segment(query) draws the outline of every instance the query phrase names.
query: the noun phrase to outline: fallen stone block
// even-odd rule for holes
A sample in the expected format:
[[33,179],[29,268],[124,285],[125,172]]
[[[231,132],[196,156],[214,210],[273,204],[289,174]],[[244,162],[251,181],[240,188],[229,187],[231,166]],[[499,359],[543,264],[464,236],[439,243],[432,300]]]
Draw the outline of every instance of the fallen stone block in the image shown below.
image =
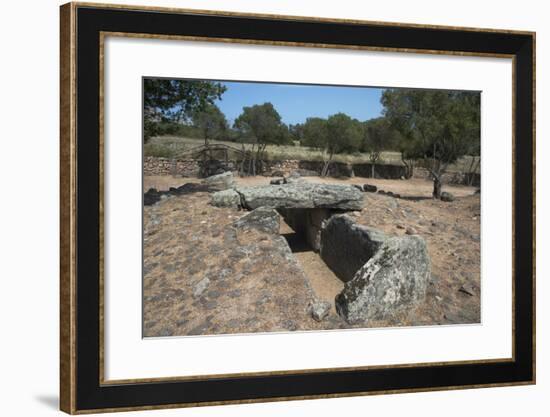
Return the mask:
[[210,283],[210,279],[207,277],[205,277],[194,286],[193,292],[193,296],[194,298],[198,298],[207,290]]
[[146,206],[152,205],[156,203],[161,200],[162,193],[161,193],[154,188],[150,188],[145,194],[144,192],[143,204]]
[[302,177],[297,171],[293,171],[289,176],[284,178],[284,183],[287,184],[302,183],[305,181]]
[[211,205],[218,207],[231,207],[236,208],[240,207],[241,203],[241,197],[239,193],[232,189],[227,190],[219,191],[212,194],[211,199]]
[[173,194],[181,195],[193,193],[198,192],[208,192],[208,188],[207,186],[203,184],[191,183],[187,183],[174,189],[174,187],[170,188],[170,192],[175,193]]
[[442,192],[441,195],[441,201],[447,202],[451,202],[455,200],[455,198],[453,194],[448,192]]
[[328,315],[331,307],[331,303],[327,301],[315,300],[309,303],[308,307],[308,311],[311,315],[313,319],[319,322],[325,319]]
[[268,233],[278,234],[280,227],[280,216],[274,209],[266,207],[260,207],[246,214],[233,223],[234,226],[245,230],[254,228]]
[[233,173],[229,171],[223,173],[211,176],[204,179],[203,182],[208,187],[210,191],[220,191],[229,189],[234,187],[235,185]]

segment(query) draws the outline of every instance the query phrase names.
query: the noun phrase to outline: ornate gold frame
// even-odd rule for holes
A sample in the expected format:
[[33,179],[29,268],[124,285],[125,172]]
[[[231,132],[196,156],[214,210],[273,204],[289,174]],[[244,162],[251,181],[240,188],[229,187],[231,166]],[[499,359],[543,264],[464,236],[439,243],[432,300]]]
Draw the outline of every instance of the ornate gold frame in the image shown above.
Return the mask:
[[[81,7],[91,7],[128,10],[146,10],[163,12],[231,16],[259,17],[318,22],[338,22],[352,24],[375,24],[381,26],[454,30],[478,32],[519,34],[531,36],[535,44],[535,32],[505,30],[365,21],[360,20],[227,12],[202,10],[76,2],[66,4],[61,7],[60,65],[61,69],[60,86],[61,93],[60,98],[61,113],[60,118],[60,207],[61,241],[60,258],[60,409],[72,414],[85,414],[90,412],[77,410],[76,405],[76,222],[77,171],[76,148],[76,8]],[[174,36],[113,32],[102,32],[100,36],[100,176],[100,330],[100,370],[99,381],[101,385],[123,384],[217,378],[225,376],[264,375],[277,375],[339,370],[379,369],[391,366],[377,366],[296,370],[286,371],[180,377],[132,379],[124,380],[105,380],[103,367],[104,359],[103,328],[103,285],[104,281],[103,258],[103,178],[103,146],[104,142],[103,125],[104,116],[103,109],[104,88],[103,77],[104,41],[107,36],[212,42],[240,43],[247,44],[342,49],[444,55],[475,56],[512,59],[513,71],[513,96],[515,96],[515,54],[488,54],[453,51],[425,50],[284,42],[276,42],[184,36]],[[202,403],[191,403],[93,410],[93,412],[104,412],[161,409],[183,407],[280,401],[403,393],[535,384],[535,358],[534,354],[533,361],[533,380],[526,382],[443,387],[436,387],[424,389],[392,390],[247,400],[221,401]],[[515,361],[515,331],[513,327],[512,358],[485,360],[404,364],[390,367],[435,366],[449,364],[493,363]],[[536,313],[535,296],[535,265],[533,262],[533,319]],[[535,103],[534,99],[533,106],[533,148],[535,145]],[[515,155],[515,129],[512,125],[513,159]],[[517,192],[513,186],[513,210]],[[533,152],[533,175],[535,172],[535,153]],[[533,334],[533,345],[535,350],[536,330]],[[535,248],[535,230],[533,230],[533,247]],[[513,99],[513,116],[517,110]],[[535,215],[535,200],[533,200],[533,218]],[[533,93],[535,93],[535,77],[533,77]],[[535,53],[533,53],[533,66],[535,69]],[[533,182],[533,194],[535,198],[535,182]],[[515,284],[511,296],[515,298]],[[515,236],[515,225],[513,221],[513,236]],[[513,275],[516,265],[511,265]],[[514,162],[512,168],[514,173],[516,168]],[[515,313],[513,308],[512,324]]]

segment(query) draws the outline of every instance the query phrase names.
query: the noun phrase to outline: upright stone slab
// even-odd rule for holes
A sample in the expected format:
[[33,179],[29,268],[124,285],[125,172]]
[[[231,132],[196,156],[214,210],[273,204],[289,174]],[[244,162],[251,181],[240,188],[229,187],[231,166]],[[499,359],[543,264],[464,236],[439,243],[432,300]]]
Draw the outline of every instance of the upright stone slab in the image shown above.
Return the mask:
[[352,280],[346,283],[342,292],[336,296],[335,305],[337,311],[349,324],[364,323],[373,320],[381,320],[393,317],[396,313],[411,309],[424,299],[431,272],[430,261],[425,241],[422,237],[414,235],[388,238],[372,258],[357,272]]
[[387,238],[384,233],[376,229],[357,224],[347,215],[342,214],[332,216],[326,223],[320,234],[320,255],[323,260],[329,267],[342,281],[347,282],[353,279],[356,273],[378,250]]

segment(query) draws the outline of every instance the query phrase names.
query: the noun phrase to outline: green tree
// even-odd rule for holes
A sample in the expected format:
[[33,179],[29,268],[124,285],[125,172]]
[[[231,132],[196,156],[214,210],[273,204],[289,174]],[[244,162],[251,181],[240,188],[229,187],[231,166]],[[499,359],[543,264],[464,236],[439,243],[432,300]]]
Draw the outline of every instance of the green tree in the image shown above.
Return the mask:
[[466,180],[468,185],[472,185],[475,175],[478,171],[480,166],[481,158],[481,144],[479,141],[471,144],[471,148],[468,152],[468,155],[471,157],[467,172],[466,173]]
[[292,141],[295,142],[299,142],[301,145],[303,138],[304,140],[304,124],[298,123],[296,124],[289,124],[288,127],[289,133]]
[[321,175],[324,176],[328,175],[330,165],[335,153],[352,152],[359,149],[361,138],[361,126],[359,122],[342,113],[338,113],[328,117],[326,124],[327,135],[326,138],[326,150],[328,154],[328,158],[325,163]]
[[282,122],[280,132],[280,136],[277,145],[294,145],[294,141],[289,125],[283,124]]
[[303,129],[303,139],[302,144],[306,146],[321,149],[323,152],[324,165],[321,171],[321,176],[325,176],[328,174],[334,155],[338,153],[357,151],[360,147],[362,132],[361,123],[342,113],[339,113],[328,117],[328,119],[316,118],[308,118],[305,123]]
[[191,118],[193,114],[214,103],[215,99],[219,99],[226,90],[225,86],[219,83],[209,81],[145,78],[143,82],[143,101],[144,111],[143,115],[144,133],[144,141],[146,142],[153,136],[162,133],[159,129],[161,123],[177,123],[187,121]]
[[243,108],[243,112],[239,116],[234,123],[234,128],[241,132],[244,137],[248,136],[253,138],[252,155],[250,162],[251,166],[249,170],[255,176],[257,169],[263,170],[263,159],[267,145],[272,144],[278,145],[287,143],[290,139],[287,126],[282,123],[280,116],[271,103],[268,102],[263,104]]
[[466,142],[467,149],[465,154],[470,156],[470,164],[466,173],[468,185],[471,185],[474,179],[474,175],[478,170],[480,165],[481,159],[480,122],[480,94],[462,92],[459,97],[461,103],[458,110],[463,122],[463,126],[462,127],[465,132],[464,139]]
[[307,119],[303,126],[303,137],[301,143],[304,146],[321,149],[325,149],[327,145],[328,140],[327,139],[328,134],[327,127],[327,121],[328,120],[316,117],[307,118]]
[[405,166],[406,171],[404,176],[408,179],[414,175],[414,169],[418,160],[424,157],[421,145],[417,144],[415,138],[411,136],[407,136],[401,135],[395,147],[396,150],[400,152],[401,160]]
[[200,110],[195,112],[192,117],[193,125],[200,130],[205,142],[205,146],[208,146],[208,140],[218,138],[226,134],[228,128],[228,124],[225,116],[215,104],[209,104]]
[[400,139],[400,133],[394,128],[393,128],[387,118],[383,117],[372,119],[363,123],[363,141],[361,145],[361,151],[369,153],[369,158],[371,165],[371,177],[375,177],[375,166],[380,160],[383,151],[395,148]]
[[472,150],[473,144],[480,141],[480,94],[476,92],[468,92],[421,90],[388,89],[383,92],[381,100],[384,107],[384,114],[396,129],[400,131],[406,143],[404,147],[408,157],[420,157],[424,165],[429,171],[434,183],[433,198],[441,198],[442,176],[449,165]]

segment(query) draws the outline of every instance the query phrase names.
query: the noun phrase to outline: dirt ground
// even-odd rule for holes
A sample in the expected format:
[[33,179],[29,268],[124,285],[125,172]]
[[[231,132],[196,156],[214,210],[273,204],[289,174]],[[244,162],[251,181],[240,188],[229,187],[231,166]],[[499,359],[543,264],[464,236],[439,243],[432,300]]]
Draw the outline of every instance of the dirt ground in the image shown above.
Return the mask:
[[[342,290],[343,284],[317,255],[301,242],[293,240],[293,231],[281,221],[281,235],[288,240],[293,253],[285,254],[283,246],[277,237],[238,233],[234,236],[227,230],[231,223],[245,213],[234,209],[216,208],[209,205],[210,195],[204,191],[165,200],[144,209],[144,336],[158,336],[349,328],[334,310],[334,296]],[[375,185],[383,190],[401,194],[401,199],[375,193],[365,193],[363,211],[351,214],[358,223],[377,228],[389,235],[418,234],[426,240],[432,265],[432,275],[425,302],[407,313],[386,322],[369,323],[366,327],[480,323],[480,196],[473,187],[444,185],[444,189],[457,197],[454,202],[447,203],[431,199],[432,183],[422,179],[390,180],[355,178],[344,180],[329,178],[305,177],[305,181]],[[307,315],[307,297],[303,294],[332,302],[330,317],[320,323],[313,320]],[[144,178],[144,189],[166,190],[198,179],[150,176]],[[268,184],[271,178],[267,177],[235,178],[238,185]],[[195,296],[206,277],[208,284],[203,296]],[[241,259],[241,252],[247,253],[246,259]]]
[[148,337],[185,336],[240,333],[335,329],[345,327],[344,321],[333,312],[324,322],[316,322],[308,313],[308,303],[317,296],[304,270],[292,253],[284,236],[234,227],[234,222],[247,213],[236,209],[214,207],[209,204],[210,198],[208,192],[195,192],[166,198],[154,205],[144,207],[143,336]]
[[426,240],[431,261],[432,277],[425,302],[407,317],[404,324],[425,324],[480,323],[480,194],[475,194],[458,198],[452,204],[430,199],[415,201],[401,199],[375,194],[367,194],[364,210],[356,216],[358,223],[377,228],[389,235],[418,234]]
[[[281,218],[281,227],[280,232],[288,241],[294,256],[303,269],[317,298],[324,300],[334,300],[335,296],[343,290],[344,286],[344,282],[339,279],[320,257],[318,253],[314,252],[303,240],[297,240],[297,242],[293,239],[295,234],[293,230]],[[334,303],[331,303],[331,312],[336,313]]]
[[[431,198],[433,186],[431,181],[427,181],[423,179],[395,180],[366,178],[358,177],[344,179],[334,178],[308,177],[303,177],[305,181],[320,183],[349,184],[372,184],[385,191],[390,191],[408,197],[424,197]],[[146,191],[150,188],[155,188],[158,190],[167,190],[171,187],[176,187],[188,182],[200,184],[201,180],[196,178],[186,178],[167,176],[144,176],[143,190]],[[264,185],[269,184],[273,177],[256,176],[254,177],[235,177],[235,182],[239,185],[243,186]],[[475,194],[476,188],[467,186],[445,184],[443,188],[444,191],[450,192],[457,197],[463,197]]]

